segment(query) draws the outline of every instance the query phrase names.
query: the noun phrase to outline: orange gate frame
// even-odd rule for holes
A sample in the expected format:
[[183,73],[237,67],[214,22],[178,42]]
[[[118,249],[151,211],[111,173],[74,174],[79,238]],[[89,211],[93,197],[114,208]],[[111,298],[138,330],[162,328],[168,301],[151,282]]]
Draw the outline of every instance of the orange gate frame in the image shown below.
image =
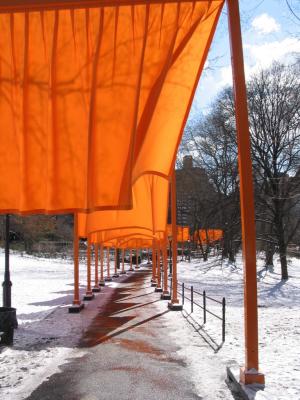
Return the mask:
[[240,182],[240,195],[243,251],[244,269],[244,293],[245,323],[245,368],[241,369],[240,380],[246,384],[257,383],[264,384],[264,375],[259,372],[258,349],[258,327],[257,304],[256,249],[255,219],[251,154],[247,102],[242,43],[240,20],[239,5],[238,0],[226,0],[228,11],[228,21],[230,41],[235,107],[238,150],[238,158]]
[[[247,102],[243,57],[241,32],[238,0],[226,0],[228,8],[228,19],[232,60],[233,79],[236,115],[236,121],[238,145],[238,157],[240,181],[240,190],[242,233],[244,264],[244,296],[245,318],[245,370],[241,372],[241,380],[245,383],[264,383],[264,375],[259,373],[258,350],[257,292],[256,271],[256,256],[254,210],[254,206],[251,157],[250,152],[250,144]],[[37,0],[30,0],[25,3],[28,10],[52,7],[66,6],[79,7],[83,2],[79,0],[62,1],[54,0],[41,1]],[[78,240],[76,229],[76,218],[75,216],[74,230],[76,234],[74,238],[74,271],[75,289],[74,304],[79,306],[78,275],[79,266],[78,261]],[[13,3],[16,8],[24,8],[24,1],[16,0],[3,0],[0,8],[5,11],[5,7],[11,8]],[[131,4],[138,3],[138,0],[122,0],[116,1],[102,0],[101,4]],[[83,6],[96,5],[100,2],[96,0],[89,0]],[[172,219],[173,237],[176,235],[175,228],[176,214]],[[177,254],[177,243],[174,239],[173,247],[173,254]],[[173,196],[175,181],[173,177],[172,194],[172,201],[177,198]],[[177,302],[176,288],[172,300]],[[176,273],[176,260],[174,272]]]

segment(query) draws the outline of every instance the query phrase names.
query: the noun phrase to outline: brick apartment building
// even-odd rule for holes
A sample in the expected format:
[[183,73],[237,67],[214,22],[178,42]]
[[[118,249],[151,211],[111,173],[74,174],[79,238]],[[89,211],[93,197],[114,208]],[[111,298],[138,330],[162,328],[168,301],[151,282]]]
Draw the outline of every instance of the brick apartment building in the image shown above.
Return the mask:
[[[177,224],[180,225],[189,226],[192,230],[194,227],[196,214],[199,223],[199,216],[201,213],[201,207],[203,207],[206,202],[215,197],[215,192],[213,186],[209,181],[206,173],[204,169],[194,165],[192,156],[185,156],[183,159],[183,163],[182,168],[176,170],[177,207]],[[169,209],[169,223],[170,221],[170,207]]]

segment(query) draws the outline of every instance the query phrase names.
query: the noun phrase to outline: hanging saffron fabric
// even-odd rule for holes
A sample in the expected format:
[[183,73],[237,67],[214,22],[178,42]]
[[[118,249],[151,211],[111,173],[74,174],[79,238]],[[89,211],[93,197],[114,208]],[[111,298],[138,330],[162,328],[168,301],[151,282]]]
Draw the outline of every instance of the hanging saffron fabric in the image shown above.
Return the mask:
[[162,233],[166,230],[168,194],[169,181],[165,178],[155,175],[149,174],[145,174],[138,179],[133,186],[133,207],[131,210],[103,211],[98,211],[87,214],[85,213],[78,213],[78,236],[82,237],[86,237],[92,233],[100,231],[104,232],[111,231],[115,231],[112,233],[106,233],[104,241],[112,238],[128,236],[134,230],[135,233],[154,235],[160,232]]
[[[189,227],[187,226],[183,226],[177,225],[177,241],[179,242],[183,242],[188,241],[190,237],[189,232]],[[166,233],[167,231],[167,236],[172,236],[172,225],[169,224],[168,223]]]
[[219,229],[199,229],[198,231],[194,232],[194,240],[199,241],[204,244],[213,243],[219,241],[223,239],[223,230]]
[[116,1],[31,1],[13,0],[0,2],[0,174],[0,212],[40,213],[45,212],[67,212],[115,209],[127,209],[132,207],[132,182],[148,171],[168,177],[191,104],[192,97],[202,69],[223,1]]

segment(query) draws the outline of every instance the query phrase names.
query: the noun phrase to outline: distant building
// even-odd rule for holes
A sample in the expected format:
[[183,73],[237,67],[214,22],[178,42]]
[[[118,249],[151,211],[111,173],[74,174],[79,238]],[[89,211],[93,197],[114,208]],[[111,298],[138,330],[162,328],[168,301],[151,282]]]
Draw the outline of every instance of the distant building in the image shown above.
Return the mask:
[[[215,197],[215,192],[213,186],[209,181],[206,173],[204,169],[196,166],[194,166],[193,157],[191,156],[185,156],[183,159],[183,164],[182,168],[176,170],[177,207],[177,224],[180,225],[190,226],[193,230],[196,214],[199,219],[199,211],[205,202]],[[169,211],[169,222],[170,220],[170,209]]]

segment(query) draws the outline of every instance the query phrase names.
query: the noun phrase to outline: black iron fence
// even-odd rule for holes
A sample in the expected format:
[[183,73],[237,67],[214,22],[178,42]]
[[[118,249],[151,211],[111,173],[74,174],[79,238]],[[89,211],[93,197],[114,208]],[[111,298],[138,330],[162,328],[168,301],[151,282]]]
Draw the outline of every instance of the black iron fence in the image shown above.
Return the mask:
[[[221,321],[222,331],[222,342],[225,342],[226,330],[226,301],[224,297],[220,301],[211,297],[207,295],[205,289],[202,293],[196,290],[195,290],[193,286],[189,286],[183,282],[177,281],[177,291],[181,298],[184,307],[187,299],[190,303],[190,313],[194,313],[194,307],[197,307],[203,311],[203,324],[206,324],[207,320],[208,314],[217,319]],[[212,311],[208,307],[208,302],[218,303],[221,306],[220,315],[218,315]],[[170,283],[170,292],[172,295],[172,277],[168,279]]]

